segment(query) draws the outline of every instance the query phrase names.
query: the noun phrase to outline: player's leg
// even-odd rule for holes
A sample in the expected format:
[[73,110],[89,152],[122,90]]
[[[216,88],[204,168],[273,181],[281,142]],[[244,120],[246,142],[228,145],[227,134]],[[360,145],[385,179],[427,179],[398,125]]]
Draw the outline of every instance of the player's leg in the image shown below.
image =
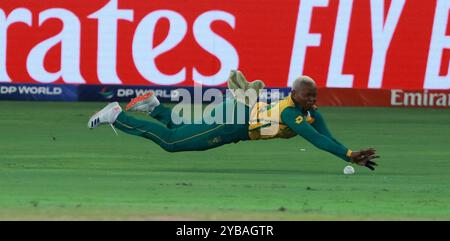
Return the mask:
[[143,137],[153,141],[167,151],[171,152],[188,151],[194,151],[205,150],[220,146],[225,144],[248,139],[247,125],[229,124],[202,124],[184,125],[178,128],[170,129],[157,123],[141,120],[128,115],[122,111],[118,103],[112,103],[101,110],[90,119],[88,125],[89,128],[95,128],[103,124],[112,124],[119,129],[129,134]]
[[171,147],[167,145],[165,140],[170,140],[173,131],[157,123],[146,121],[140,120],[127,115],[122,110],[120,106],[117,102],[109,104],[91,117],[88,123],[88,128],[92,129],[105,124],[114,125],[120,130],[132,135],[141,136],[151,140],[158,144],[163,148],[169,151]]
[[159,100],[157,98],[153,92],[150,92],[132,99],[129,103],[126,108],[127,111],[143,112],[148,114],[165,125],[170,129],[178,127],[182,125],[181,117],[176,116],[172,116],[172,110],[160,104]]
[[123,131],[129,134],[143,137],[153,141],[169,152],[192,151],[199,151],[213,148],[230,143],[248,139],[248,128],[244,125],[218,124],[191,124],[172,129],[167,128],[156,123],[140,120],[122,112],[114,123],[114,126]]
[[164,106],[165,105],[158,105],[153,111],[149,113],[150,116],[162,123],[168,128],[170,129],[177,128],[183,125],[183,121],[182,120],[178,115],[172,115],[172,109]]

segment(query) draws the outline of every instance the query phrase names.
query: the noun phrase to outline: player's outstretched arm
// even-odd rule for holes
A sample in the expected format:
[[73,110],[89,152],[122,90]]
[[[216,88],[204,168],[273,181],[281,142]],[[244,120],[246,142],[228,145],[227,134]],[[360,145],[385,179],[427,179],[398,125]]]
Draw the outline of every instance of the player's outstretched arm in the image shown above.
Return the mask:
[[[352,162],[361,166],[365,166],[371,170],[374,170],[377,165],[373,160],[380,157],[376,155],[376,150],[374,148],[370,148],[352,152],[350,159]],[[312,125],[319,133],[326,136],[336,143],[336,144],[340,145],[345,148],[345,146],[333,137],[327,126],[323,117],[319,110],[315,110],[314,117],[314,121]]]
[[333,154],[338,157],[346,161],[351,161],[351,157],[352,151],[342,145],[340,145],[335,142],[328,137],[322,134],[317,131],[305,120],[303,118],[300,111],[294,108],[289,107],[284,110],[281,115],[282,121],[290,128],[299,135],[303,137],[308,141],[318,148]]
[[320,133],[328,137],[335,142],[340,145],[344,146],[343,144],[339,142],[336,138],[334,138],[326,123],[320,111],[319,110],[315,110],[314,113],[314,121],[312,124],[313,127]]

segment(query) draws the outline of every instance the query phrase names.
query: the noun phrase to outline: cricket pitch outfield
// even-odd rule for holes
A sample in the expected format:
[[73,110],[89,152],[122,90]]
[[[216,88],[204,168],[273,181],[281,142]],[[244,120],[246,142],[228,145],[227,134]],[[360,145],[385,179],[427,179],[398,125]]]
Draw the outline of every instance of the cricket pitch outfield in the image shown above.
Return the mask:
[[87,129],[86,124],[90,115],[106,103],[1,102],[0,109],[0,219],[5,220],[291,220],[450,220],[450,110],[382,108],[349,108],[325,107],[321,109],[333,134],[352,149],[375,147],[381,156],[378,169],[374,172],[358,166],[354,175],[344,175],[342,171],[346,163],[330,154],[320,151],[300,137],[284,140],[241,142],[202,152],[168,153],[150,141],[119,132],[118,136],[107,126],[93,130]]

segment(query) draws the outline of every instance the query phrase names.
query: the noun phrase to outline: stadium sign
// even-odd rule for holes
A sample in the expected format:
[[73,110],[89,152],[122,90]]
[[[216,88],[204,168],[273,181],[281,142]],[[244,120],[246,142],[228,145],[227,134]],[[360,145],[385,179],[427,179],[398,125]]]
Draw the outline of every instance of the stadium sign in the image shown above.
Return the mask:
[[41,86],[15,85],[11,85],[7,86],[0,86],[0,94],[13,94],[17,93],[22,94],[28,95],[26,94],[37,95],[58,95],[62,94],[62,88],[58,86],[51,86],[53,87],[45,86]]
[[[79,101],[113,101],[126,102],[133,98],[151,91],[155,93],[155,94],[161,102],[172,103],[177,103],[181,101],[188,103],[209,103],[221,99],[227,95],[227,88],[203,87],[199,86],[195,87],[187,86],[188,87],[174,86],[135,86],[129,85],[125,86],[121,85],[79,85],[77,88],[78,96]],[[260,99],[266,101],[279,100],[289,95],[290,89],[288,88],[282,88],[280,89],[270,89],[261,92]]]
[[[154,92],[161,102],[190,104],[197,103],[211,103],[215,101],[219,101],[227,96],[227,88],[219,87],[221,88],[210,87],[202,88],[198,87],[164,86],[100,85],[74,85],[64,84],[60,85],[28,84],[3,84],[0,84],[0,100],[28,100],[61,101],[104,101],[111,102],[115,101],[124,102],[128,102],[132,98],[146,93],[150,91]],[[360,89],[338,88],[318,88],[318,106],[370,106],[403,107],[442,108],[450,108],[450,90],[409,90],[395,89],[391,90],[383,89]],[[268,103],[282,99],[289,95],[291,88],[270,88],[260,92],[259,101],[268,102]]]
[[318,90],[319,94],[318,103],[321,106],[363,106],[396,107],[409,107],[432,108],[450,108],[450,90],[409,90],[395,89],[391,90],[379,89],[355,89],[333,88],[323,88]]
[[391,90],[391,106],[401,106],[424,107],[450,107],[450,92],[430,92],[426,90],[422,92],[423,91],[417,92],[411,92],[400,90]]
[[0,83],[0,100],[30,100],[53,101],[78,101],[78,92],[76,86],[68,85],[51,85],[19,84],[4,84]]
[[450,51],[449,20],[450,0],[391,0],[363,0],[359,1],[345,0],[258,1],[256,9],[254,1],[231,0],[227,1],[164,1],[82,0],[74,2],[59,0],[44,1],[16,0],[3,2],[0,6],[0,82],[9,83],[78,84],[157,85],[191,86],[198,84],[209,86],[219,86],[224,84],[231,69],[240,69],[251,79],[262,79],[271,87],[288,87],[298,75],[306,74],[316,78],[319,87],[371,89],[450,89]]

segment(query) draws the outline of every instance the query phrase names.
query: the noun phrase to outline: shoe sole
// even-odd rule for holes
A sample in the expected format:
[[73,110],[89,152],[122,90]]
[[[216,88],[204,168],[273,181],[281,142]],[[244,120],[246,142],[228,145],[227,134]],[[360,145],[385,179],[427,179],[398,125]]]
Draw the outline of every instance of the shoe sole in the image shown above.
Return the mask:
[[153,96],[153,92],[149,92],[149,93],[142,95],[132,99],[128,105],[126,107],[126,111],[128,111],[134,108],[141,106],[142,105],[138,105],[139,103],[144,101],[152,97]]

